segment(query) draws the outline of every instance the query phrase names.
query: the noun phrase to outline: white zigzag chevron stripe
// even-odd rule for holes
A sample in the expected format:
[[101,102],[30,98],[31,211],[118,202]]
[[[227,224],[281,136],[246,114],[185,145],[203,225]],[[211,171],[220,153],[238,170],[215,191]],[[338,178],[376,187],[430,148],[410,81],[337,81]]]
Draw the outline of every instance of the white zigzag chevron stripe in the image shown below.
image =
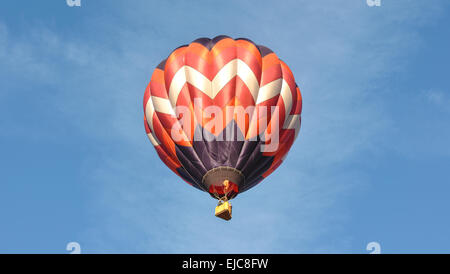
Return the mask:
[[293,114],[295,115],[290,115],[285,121],[284,126],[283,124],[283,129],[294,129],[295,131],[295,137],[293,138],[296,138],[299,132],[301,124],[300,123],[300,115],[298,114]]
[[[178,120],[177,115],[176,117],[175,109],[171,104],[170,100],[168,99],[155,96],[150,96],[146,106],[146,116],[148,121],[151,121],[149,125],[151,130],[151,134],[149,136],[150,139],[154,145],[155,146],[159,145],[161,143],[160,142],[154,134],[153,123],[153,119],[151,119],[155,113],[156,112],[157,112],[169,115]],[[174,122],[178,124],[176,125],[180,127],[182,126],[178,122]],[[182,138],[186,138],[185,134]]]
[[156,146],[160,144],[159,140],[157,138],[154,134],[153,120],[153,116],[155,111],[153,106],[152,97],[151,95],[146,105],[145,110],[146,119],[149,126],[151,132],[148,134],[147,135],[153,145]]
[[174,117],[176,117],[176,114],[174,108],[171,104],[171,103],[168,99],[154,96],[151,96],[151,99],[153,103],[154,109],[158,112],[170,115]]
[[251,93],[255,102],[260,90],[259,83],[253,72],[246,63],[239,59],[233,59],[222,68],[216,75],[212,81],[211,81],[201,73],[195,69],[189,66],[183,66],[176,72],[171,82],[169,89],[169,98],[173,106],[176,105],[176,101],[184,85],[188,83],[192,85],[212,99],[214,99],[217,95],[230,80],[237,76],[243,81]]
[[161,144],[160,143],[158,139],[157,140],[156,136],[153,136],[153,133],[148,133],[147,135],[153,146],[157,146]]
[[274,97],[280,93],[283,79],[280,78],[273,81],[261,87],[258,93],[257,102],[256,100],[256,105],[261,103],[269,99]]
[[285,109],[285,116],[287,120],[287,118],[291,110],[293,101],[293,98],[291,90],[287,82],[283,79],[282,83],[281,92],[281,96],[284,103]]
[[153,115],[155,111],[176,117],[175,110],[176,103],[183,88],[187,82],[192,85],[212,99],[214,99],[217,95],[235,76],[239,76],[246,85],[251,93],[256,105],[257,105],[278,95],[280,95],[285,107],[285,120],[283,124],[283,129],[294,129],[296,138],[300,128],[300,114],[290,115],[293,104],[293,95],[289,85],[283,78],[276,79],[260,87],[257,79],[250,67],[243,61],[239,59],[233,59],[224,66],[216,75],[212,81],[211,81],[200,72],[189,66],[183,66],[176,72],[171,82],[169,89],[169,99],[156,96],[150,96],[146,106],[146,116],[151,132],[148,136],[153,145],[156,146],[161,143],[154,134],[153,121]]

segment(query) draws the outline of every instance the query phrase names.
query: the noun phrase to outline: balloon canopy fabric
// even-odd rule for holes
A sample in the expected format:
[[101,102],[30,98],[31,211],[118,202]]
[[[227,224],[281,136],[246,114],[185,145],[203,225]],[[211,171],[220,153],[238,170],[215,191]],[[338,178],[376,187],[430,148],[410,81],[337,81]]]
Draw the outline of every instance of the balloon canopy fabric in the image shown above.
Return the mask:
[[212,39],[201,38],[176,49],[156,67],[144,95],[144,118],[146,133],[162,161],[175,173],[193,187],[207,192],[217,199],[231,199],[259,183],[276,169],[282,163],[299,132],[301,121],[302,99],[300,91],[288,66],[270,49],[243,38],[235,39],[225,36],[219,36]]

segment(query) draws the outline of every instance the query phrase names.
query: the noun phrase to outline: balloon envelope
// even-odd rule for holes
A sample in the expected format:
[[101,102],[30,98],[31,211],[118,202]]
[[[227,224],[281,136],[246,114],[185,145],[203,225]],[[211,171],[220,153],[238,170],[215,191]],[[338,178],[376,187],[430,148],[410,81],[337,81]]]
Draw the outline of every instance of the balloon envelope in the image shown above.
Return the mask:
[[247,39],[235,39],[225,36],[219,36],[212,39],[201,38],[176,49],[156,67],[144,94],[144,119],[146,132],[162,161],[175,173],[192,186],[207,192],[218,199],[224,197],[230,199],[256,185],[275,170],[283,161],[299,132],[301,120],[302,98],[290,69],[276,54],[266,47],[258,45]]

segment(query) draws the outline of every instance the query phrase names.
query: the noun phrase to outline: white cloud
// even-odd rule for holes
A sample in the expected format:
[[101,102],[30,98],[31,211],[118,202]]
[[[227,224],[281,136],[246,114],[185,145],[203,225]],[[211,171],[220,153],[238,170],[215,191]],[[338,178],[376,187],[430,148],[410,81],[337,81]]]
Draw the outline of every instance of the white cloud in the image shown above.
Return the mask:
[[441,109],[449,111],[450,109],[450,95],[447,93],[440,90],[429,89],[429,90],[424,91],[423,94],[427,101],[432,104]]

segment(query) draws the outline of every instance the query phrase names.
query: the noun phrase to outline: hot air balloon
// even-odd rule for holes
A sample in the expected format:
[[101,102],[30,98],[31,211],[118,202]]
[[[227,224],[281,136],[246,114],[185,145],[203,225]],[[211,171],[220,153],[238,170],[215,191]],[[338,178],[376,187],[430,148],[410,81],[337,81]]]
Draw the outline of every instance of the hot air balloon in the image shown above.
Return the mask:
[[226,220],[231,219],[231,199],[255,186],[281,165],[299,132],[301,121],[302,97],[291,70],[278,56],[267,47],[255,44],[251,40],[243,38],[233,39],[227,36],[219,36],[212,39],[202,38],[177,48],[155,68],[145,92],[143,101],[145,130],[159,157],[172,171],[193,187],[206,192],[219,201],[215,215]]

